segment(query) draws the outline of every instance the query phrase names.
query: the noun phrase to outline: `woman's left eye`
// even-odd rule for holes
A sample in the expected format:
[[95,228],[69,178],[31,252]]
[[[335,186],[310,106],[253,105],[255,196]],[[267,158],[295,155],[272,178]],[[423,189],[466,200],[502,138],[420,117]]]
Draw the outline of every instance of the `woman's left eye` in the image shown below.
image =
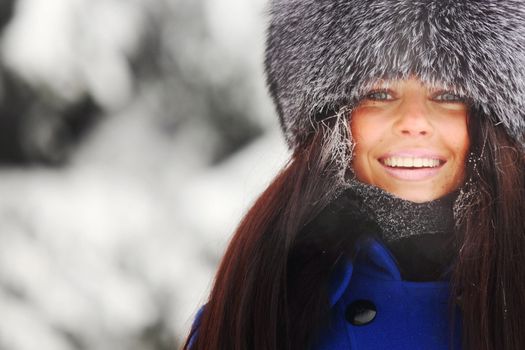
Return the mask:
[[454,103],[458,102],[462,102],[461,103],[465,101],[464,97],[454,93],[446,91],[447,92],[443,92],[436,94],[433,98],[434,100],[444,102],[452,102]]

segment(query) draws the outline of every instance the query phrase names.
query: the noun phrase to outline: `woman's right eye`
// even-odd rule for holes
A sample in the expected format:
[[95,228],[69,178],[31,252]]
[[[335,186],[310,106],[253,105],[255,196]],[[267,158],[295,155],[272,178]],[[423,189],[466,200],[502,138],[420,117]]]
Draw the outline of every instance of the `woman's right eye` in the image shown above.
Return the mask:
[[368,100],[377,101],[381,101],[392,100],[393,96],[386,90],[379,90],[375,91],[372,91],[365,95],[365,99]]

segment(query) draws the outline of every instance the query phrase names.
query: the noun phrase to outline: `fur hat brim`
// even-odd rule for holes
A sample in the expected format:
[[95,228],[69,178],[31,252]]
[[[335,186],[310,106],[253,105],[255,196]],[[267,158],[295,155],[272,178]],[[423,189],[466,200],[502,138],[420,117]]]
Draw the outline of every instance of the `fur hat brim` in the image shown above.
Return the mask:
[[314,129],[316,119],[330,111],[334,111],[343,106],[352,108],[366,90],[378,79],[404,79],[413,76],[432,86],[446,86],[466,96],[482,114],[505,127],[508,134],[525,145],[525,2],[516,0],[488,0],[482,1],[450,0],[273,0],[266,52],[266,69],[268,85],[274,100],[288,144],[293,148],[302,143]]

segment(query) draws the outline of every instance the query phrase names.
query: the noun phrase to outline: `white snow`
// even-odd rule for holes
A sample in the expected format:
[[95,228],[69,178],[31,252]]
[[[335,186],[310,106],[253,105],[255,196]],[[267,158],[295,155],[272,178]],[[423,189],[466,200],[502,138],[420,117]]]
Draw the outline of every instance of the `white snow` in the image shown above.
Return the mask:
[[[278,123],[265,89],[262,68],[265,2],[261,0],[203,0],[202,20],[212,34],[203,42],[194,44],[218,55],[214,57],[195,57],[190,68],[199,71],[198,79],[209,79],[210,85],[226,83],[236,67],[246,73],[246,85],[253,93],[253,102],[246,116],[255,120],[266,130],[262,136],[221,163],[212,165],[210,156],[217,142],[210,126],[201,118],[191,118],[172,133],[161,127],[167,112],[163,101],[171,92],[184,101],[192,96],[164,90],[162,83],[145,83],[135,92],[128,59],[138,48],[153,7],[172,8],[174,16],[181,5],[195,4],[197,0],[18,0],[16,17],[5,33],[2,49],[5,64],[33,86],[43,87],[65,101],[71,101],[88,92],[106,111],[105,117],[74,156],[70,165],[63,168],[0,168],[0,348],[16,350],[66,350],[84,347],[95,350],[152,348],[144,343],[144,331],[161,321],[168,335],[182,339],[189,329],[193,315],[206,298],[218,262],[232,233],[246,210],[284,164],[289,155],[278,129]],[[194,113],[209,113],[208,109],[195,106]]]

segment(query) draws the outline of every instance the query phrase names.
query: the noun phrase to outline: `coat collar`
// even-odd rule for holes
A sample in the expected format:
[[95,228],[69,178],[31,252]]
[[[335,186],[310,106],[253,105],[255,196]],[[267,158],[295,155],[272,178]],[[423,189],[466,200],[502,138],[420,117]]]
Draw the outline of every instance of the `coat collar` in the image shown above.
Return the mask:
[[[358,271],[371,275],[380,280],[391,281],[403,281],[401,274],[396,261],[391,252],[386,248],[384,244],[374,238],[366,238],[357,242],[356,249],[356,258],[352,261],[348,259],[338,265],[331,277],[329,293],[330,297],[330,305],[334,306],[342,296],[348,287],[353,274]],[[439,285],[448,284],[448,282],[440,281],[434,282],[423,282],[429,285]],[[409,283],[419,283],[417,282],[406,282]]]

